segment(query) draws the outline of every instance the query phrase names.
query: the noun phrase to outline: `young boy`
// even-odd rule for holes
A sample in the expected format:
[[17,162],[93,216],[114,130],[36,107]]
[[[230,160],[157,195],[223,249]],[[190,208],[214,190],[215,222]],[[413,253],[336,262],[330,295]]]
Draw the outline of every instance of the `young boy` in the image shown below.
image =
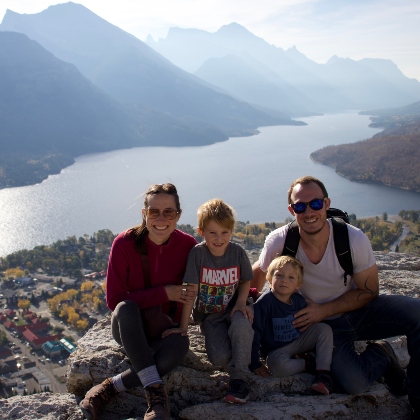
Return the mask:
[[[250,369],[256,374],[266,378],[270,373],[278,377],[288,376],[301,372],[315,373],[315,379],[311,387],[313,391],[323,394],[329,394],[332,390],[332,382],[330,374],[330,369],[333,347],[333,336],[331,328],[327,324],[317,323],[312,325],[302,333],[293,327],[294,313],[307,306],[305,298],[297,292],[303,281],[303,266],[298,260],[289,256],[282,256],[274,259],[269,266],[267,272],[267,279],[271,286],[271,290],[260,297],[254,305],[254,321],[253,326],[255,334],[252,346],[252,352]],[[267,357],[267,367],[261,364],[259,352],[261,348],[262,356]],[[316,361],[310,351],[316,348]],[[304,358],[296,358],[296,355],[307,353]]]
[[[195,246],[190,252],[188,259],[184,282],[198,285],[198,294],[193,312],[195,321],[201,322],[201,330],[204,334],[207,354],[210,361],[213,365],[225,367],[230,375],[228,394],[224,397],[224,402],[235,403],[245,403],[249,395],[246,379],[249,374],[249,368],[252,341],[254,333],[252,328],[253,314],[252,308],[246,305],[250,285],[253,275],[250,262],[243,248],[237,244],[230,241],[235,223],[234,210],[220,199],[212,199],[201,205],[198,210],[198,232],[204,238],[203,242]],[[186,329],[191,310],[185,304],[180,328]]]

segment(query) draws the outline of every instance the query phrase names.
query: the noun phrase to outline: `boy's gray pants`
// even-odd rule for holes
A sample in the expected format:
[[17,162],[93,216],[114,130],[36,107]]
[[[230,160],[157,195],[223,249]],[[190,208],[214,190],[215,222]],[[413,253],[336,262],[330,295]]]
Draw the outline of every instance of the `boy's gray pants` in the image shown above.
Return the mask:
[[208,357],[211,363],[216,366],[221,366],[229,372],[231,379],[240,379],[245,380],[250,372],[248,367],[251,361],[251,350],[254,333],[251,322],[245,318],[241,311],[236,311],[231,318],[231,309],[223,313],[217,313],[207,316],[201,324],[201,330],[205,337],[205,344]]
[[294,356],[316,349],[316,370],[325,370],[330,371],[333,348],[333,334],[329,325],[322,323],[316,323],[311,326],[296,339],[291,343],[270,352],[267,357],[267,366],[272,375],[278,377],[284,377],[296,374],[305,371],[305,360],[301,358],[295,360]]

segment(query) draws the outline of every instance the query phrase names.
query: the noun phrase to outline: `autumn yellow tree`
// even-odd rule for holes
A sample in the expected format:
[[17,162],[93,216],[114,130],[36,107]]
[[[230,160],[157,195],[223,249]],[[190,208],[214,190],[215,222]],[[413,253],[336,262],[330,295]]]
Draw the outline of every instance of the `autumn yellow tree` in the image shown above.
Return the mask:
[[30,307],[31,303],[30,301],[26,299],[23,299],[18,301],[18,308],[21,309],[28,309]]
[[68,317],[69,312],[69,308],[68,304],[63,304],[61,307],[59,315],[59,317],[64,318]]
[[88,327],[88,321],[85,319],[81,319],[77,321],[76,326],[77,329],[83,331],[87,329]]
[[103,301],[97,297],[94,297],[93,300],[94,307],[96,310],[99,309]]
[[16,278],[23,277],[24,275],[24,271],[18,268],[10,268],[5,271],[5,274],[7,278]]
[[73,308],[69,307],[68,310],[68,317],[67,319],[69,324],[76,328],[77,328],[77,322],[79,321],[80,317]]
[[60,303],[62,299],[58,295],[55,296],[49,299],[47,299],[47,301],[49,308],[52,313],[56,313],[58,312]]
[[84,291],[88,291],[92,290],[93,286],[94,286],[94,282],[93,282],[89,280],[84,282],[81,285],[81,289],[79,289],[83,292]]

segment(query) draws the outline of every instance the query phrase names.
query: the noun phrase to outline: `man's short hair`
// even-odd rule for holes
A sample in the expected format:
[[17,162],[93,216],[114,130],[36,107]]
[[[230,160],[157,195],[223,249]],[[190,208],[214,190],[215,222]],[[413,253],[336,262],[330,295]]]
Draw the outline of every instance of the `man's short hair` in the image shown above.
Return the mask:
[[299,184],[303,185],[311,183],[316,183],[321,189],[324,196],[325,197],[321,197],[324,198],[328,197],[328,193],[326,189],[324,184],[318,179],[312,176],[304,176],[297,179],[293,182],[289,188],[288,193],[288,205],[293,204],[291,198],[292,193],[295,186]]
[[204,230],[207,225],[210,221],[214,221],[225,228],[233,231],[235,224],[235,220],[234,211],[232,207],[224,202],[219,198],[209,200],[203,204],[199,207],[197,212],[198,222],[198,229]]
[[267,270],[266,277],[271,286],[273,276],[276,271],[284,266],[289,263],[291,264],[297,276],[298,280],[298,287],[300,287],[303,281],[303,274],[304,268],[300,261],[293,257],[284,255],[285,256],[278,256],[272,260]]

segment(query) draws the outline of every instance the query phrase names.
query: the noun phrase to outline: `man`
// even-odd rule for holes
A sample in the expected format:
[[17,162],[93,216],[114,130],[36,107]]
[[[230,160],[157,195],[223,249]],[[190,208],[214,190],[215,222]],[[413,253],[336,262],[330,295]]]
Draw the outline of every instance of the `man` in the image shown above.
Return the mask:
[[[309,302],[308,306],[295,314],[294,326],[304,332],[311,324],[323,321],[330,325],[334,334],[334,349],[331,373],[339,391],[354,394],[362,393],[375,381],[383,375],[389,390],[398,395],[408,394],[410,403],[414,411],[414,418],[420,419],[420,300],[398,295],[379,295],[378,271],[370,242],[364,233],[350,225],[347,226],[353,263],[353,275],[348,281],[344,281],[344,272],[336,256],[331,221],[327,219],[327,210],[331,205],[324,184],[319,180],[308,175],[294,181],[288,191],[288,209],[295,218],[299,229],[300,239],[296,257],[304,266],[304,284],[300,291]],[[287,231],[287,225],[272,232],[267,238],[258,262],[253,266],[254,276],[253,286],[261,290],[265,283],[266,271],[269,264],[277,255],[282,254]],[[358,355],[354,348],[354,341],[363,340],[377,340],[400,335],[407,335],[407,345],[411,358],[407,371],[407,379],[390,345],[385,341],[370,343],[362,354]]]

